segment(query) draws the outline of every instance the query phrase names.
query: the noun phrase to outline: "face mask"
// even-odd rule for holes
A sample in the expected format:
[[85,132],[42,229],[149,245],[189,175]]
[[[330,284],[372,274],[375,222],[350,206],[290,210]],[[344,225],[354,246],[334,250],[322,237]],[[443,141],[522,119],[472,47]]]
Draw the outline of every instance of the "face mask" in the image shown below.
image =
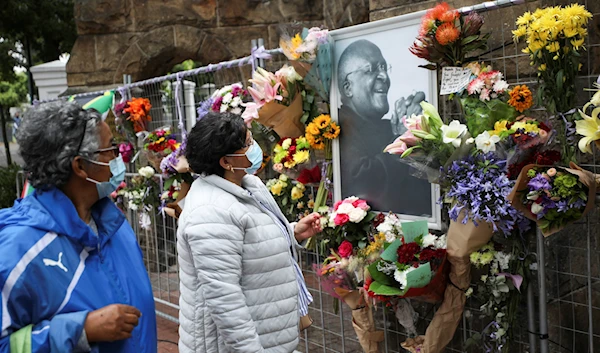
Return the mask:
[[251,175],[255,174],[262,165],[263,157],[263,152],[261,148],[257,142],[253,140],[253,142],[245,153],[246,154],[228,154],[227,156],[235,157],[239,157],[246,156],[248,160],[252,164],[250,167],[246,168],[233,167],[232,169],[245,170],[247,174],[251,174]]
[[105,166],[109,166],[112,175],[109,181],[101,182],[95,180],[90,178],[86,178],[86,180],[95,183],[97,188],[98,194],[100,199],[107,197],[118,188],[118,187],[123,181],[125,177],[126,167],[122,159],[121,154],[118,157],[112,160],[108,163],[99,162],[90,160],[89,162],[99,165]]

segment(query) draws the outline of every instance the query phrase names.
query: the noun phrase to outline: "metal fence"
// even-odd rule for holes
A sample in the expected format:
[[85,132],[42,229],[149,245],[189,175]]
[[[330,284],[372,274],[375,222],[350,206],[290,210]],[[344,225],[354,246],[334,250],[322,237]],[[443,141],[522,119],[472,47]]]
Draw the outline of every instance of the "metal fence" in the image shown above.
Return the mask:
[[[547,239],[531,239],[529,250],[539,256],[539,270],[533,274],[543,274],[541,280],[532,278],[530,293],[522,293],[522,316],[517,323],[519,327],[513,352],[546,352],[567,353],[593,352],[600,349],[600,236],[598,225],[599,212],[597,208],[584,219]],[[181,113],[188,129],[193,123],[198,105],[216,89],[228,84],[247,81],[251,73],[250,60],[245,60],[240,67],[237,63],[220,66],[219,70],[175,75],[128,85],[121,93],[150,99],[153,106],[151,129],[166,125],[178,129],[176,94],[180,95]],[[351,323],[351,311],[344,304],[337,309],[333,298],[322,291],[312,265],[324,260],[314,252],[303,252],[301,261],[308,287],[315,300],[309,309],[314,325],[303,332],[298,350],[307,353],[362,352]],[[179,291],[176,244],[176,222],[170,218],[152,214],[152,230],[142,230],[135,212],[128,211],[128,217],[138,236],[152,283],[158,315],[177,322]],[[486,20],[483,31],[491,32],[490,51],[481,55],[481,60],[504,72],[510,84],[527,84],[536,88],[536,71],[530,67],[528,58],[512,40],[515,19],[524,12],[543,5],[566,5],[567,0],[539,1],[492,10],[483,13]],[[587,46],[587,58],[577,89],[581,92],[579,105],[583,105],[591,96],[582,89],[591,86],[599,74],[600,60],[600,21],[591,27]],[[407,337],[391,310],[379,306],[375,312],[376,325],[385,332],[385,339],[380,346],[383,352],[404,352],[400,345]],[[479,318],[479,303],[470,298],[460,327],[446,352],[465,352],[464,346],[468,337],[483,330],[486,323]],[[413,305],[418,314],[418,331],[424,333],[436,306],[412,300]],[[273,59],[265,62],[267,69],[278,69],[284,62],[284,57],[275,53]],[[600,16],[600,0],[580,1],[596,16]],[[446,115],[454,114],[452,104],[440,99],[440,110]],[[596,155],[586,162],[588,167],[598,172]],[[544,314],[547,314],[548,330],[544,328]],[[23,185],[22,174],[17,185]]]

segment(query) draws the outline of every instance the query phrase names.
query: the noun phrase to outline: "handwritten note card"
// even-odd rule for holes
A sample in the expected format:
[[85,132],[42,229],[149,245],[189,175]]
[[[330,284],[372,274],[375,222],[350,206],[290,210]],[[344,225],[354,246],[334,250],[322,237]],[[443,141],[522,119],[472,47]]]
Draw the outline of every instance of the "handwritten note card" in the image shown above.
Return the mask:
[[442,71],[442,79],[441,86],[440,95],[446,95],[458,92],[467,86],[470,80],[472,70],[458,67],[444,67]]

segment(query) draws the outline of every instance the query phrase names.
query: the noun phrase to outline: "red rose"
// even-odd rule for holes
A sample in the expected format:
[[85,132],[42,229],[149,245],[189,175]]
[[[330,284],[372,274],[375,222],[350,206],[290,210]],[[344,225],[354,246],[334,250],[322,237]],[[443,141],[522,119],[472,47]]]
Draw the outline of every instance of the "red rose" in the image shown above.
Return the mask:
[[338,253],[341,257],[346,258],[350,257],[351,256],[353,251],[353,247],[351,243],[349,241],[345,240],[344,240],[338,248]]
[[379,213],[375,218],[373,221],[373,227],[376,228],[380,225],[385,221],[385,216],[383,213]]
[[402,263],[403,264],[407,264],[415,259],[415,255],[419,252],[420,248],[420,246],[415,242],[411,242],[413,243],[404,244],[399,247],[397,251],[398,257],[398,262]]
[[296,146],[292,145],[291,147],[290,145],[289,151],[292,155],[296,150]]

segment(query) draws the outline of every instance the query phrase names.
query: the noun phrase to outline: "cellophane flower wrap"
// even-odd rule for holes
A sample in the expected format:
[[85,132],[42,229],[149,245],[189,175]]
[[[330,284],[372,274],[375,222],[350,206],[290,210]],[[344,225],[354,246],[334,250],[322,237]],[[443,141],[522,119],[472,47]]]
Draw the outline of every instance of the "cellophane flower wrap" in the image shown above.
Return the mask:
[[414,115],[409,118],[404,117],[402,121],[407,130],[392,143],[384,148],[384,152],[400,155],[402,161],[414,167],[416,171],[415,176],[425,178],[434,183],[439,183],[440,167],[444,166],[450,162],[468,153],[473,148],[467,142],[471,135],[466,125],[457,120],[453,120],[448,124],[444,123],[437,110],[432,104],[425,102],[419,103],[423,109],[422,115]]
[[445,191],[443,198],[445,202],[450,204],[449,216],[453,221],[457,222],[463,212],[467,215],[461,220],[464,225],[471,220],[476,226],[480,223],[487,223],[491,225],[494,231],[509,236],[513,230],[526,225],[522,224],[524,219],[521,213],[511,206],[507,198],[514,185],[514,181],[509,180],[506,174],[507,170],[507,162],[496,157],[494,153],[478,153],[474,156],[455,161],[448,167],[443,170],[442,187]]
[[266,186],[279,206],[283,213],[290,222],[294,222],[307,215],[311,212],[313,204],[314,204],[313,197],[302,183],[292,180],[284,174],[282,174],[277,178],[271,179],[266,182]]
[[284,53],[298,73],[304,78],[304,82],[318,93],[322,99],[328,101],[332,75],[332,52],[331,39],[327,29],[322,29],[317,27],[309,28],[305,28],[297,33],[290,33],[284,30],[280,39],[280,46]]
[[202,119],[209,111],[218,112],[229,112],[240,115],[244,112],[244,108],[243,104],[249,100],[249,96],[247,91],[240,82],[223,87],[216,91],[206,100],[201,103],[197,110],[197,119]]
[[288,137],[280,139],[273,149],[273,169],[279,173],[284,173],[295,180],[298,176],[303,166],[308,166],[310,159],[310,145],[305,137],[293,138]]
[[148,160],[155,170],[161,170],[161,164],[162,160],[180,147],[180,144],[177,140],[177,136],[172,132],[170,127],[161,127],[146,136],[144,146]]
[[543,234],[547,236],[559,231],[569,224],[578,220],[593,207],[593,200],[596,190],[595,175],[572,164],[570,168],[566,168],[532,165],[524,167],[509,198],[513,205],[522,211],[525,216],[535,221]]
[[592,15],[584,6],[577,4],[572,4],[564,7],[560,6],[548,7],[530,12],[526,12],[516,20],[517,29],[512,32],[515,42],[526,42],[526,46],[522,51],[530,56],[531,65],[537,67],[539,84],[537,99],[540,106],[544,106],[553,117],[556,127],[560,127],[558,137],[563,148],[562,153],[563,161],[567,163],[575,159],[575,129],[574,122],[581,118],[576,108],[577,96],[579,92],[575,89],[577,78],[582,67],[582,57],[585,57],[585,44],[588,33],[587,25]]
[[367,266],[370,277],[365,283],[365,288],[370,296],[378,296],[404,298],[411,297],[419,297],[426,301],[436,302],[442,300],[446,279],[446,235],[438,236],[429,233],[426,220],[415,222],[403,222],[401,226],[402,233],[396,235],[396,238],[392,242],[388,231],[379,258]]
[[[516,109],[508,103],[509,99],[509,84],[504,80],[503,75],[500,71],[492,70],[491,66],[484,66],[479,63],[470,63],[467,67],[471,69],[472,75],[471,80],[466,89],[459,96],[466,123],[472,136],[476,136],[487,130],[493,129],[496,122],[502,119],[512,121],[517,117],[518,113]],[[520,109],[525,105],[520,105]]]
[[419,34],[410,49],[411,53],[432,63],[424,67],[431,69],[446,66],[461,66],[473,60],[472,54],[478,51],[486,50],[489,34],[481,34],[481,28],[484,21],[482,16],[474,12],[464,16],[444,2],[427,11],[423,17]]

